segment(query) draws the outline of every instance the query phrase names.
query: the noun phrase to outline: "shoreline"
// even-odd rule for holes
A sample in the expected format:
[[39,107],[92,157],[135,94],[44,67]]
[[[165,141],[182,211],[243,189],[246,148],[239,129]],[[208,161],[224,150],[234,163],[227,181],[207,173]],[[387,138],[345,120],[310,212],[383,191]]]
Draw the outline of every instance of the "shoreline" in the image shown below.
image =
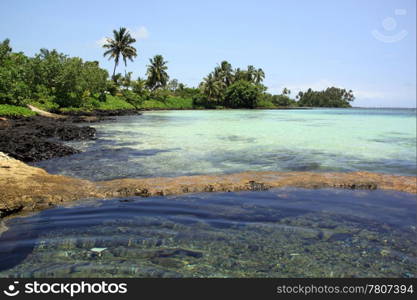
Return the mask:
[[417,194],[416,176],[403,176],[366,172],[337,173],[293,172],[246,172],[231,174],[203,175],[172,177],[138,178],[129,178],[95,182],[61,175],[53,175],[40,168],[34,167],[0,153],[0,220],[8,215],[12,217],[22,213],[29,213],[51,208],[64,203],[83,199],[100,198],[107,199],[123,197],[138,196],[142,197],[176,195],[191,193],[216,192],[258,191],[276,188],[292,187],[312,189],[325,188],[335,188],[373,190],[377,189],[390,190]]
[[115,111],[93,112],[88,116],[81,112],[75,112],[58,118],[50,115],[26,117],[0,118],[0,220],[7,216],[14,216],[22,212],[33,212],[53,207],[61,203],[89,198],[111,198],[135,196],[147,197],[152,196],[178,195],[188,193],[213,192],[250,191],[264,190],[272,188],[291,187],[307,188],[311,189],[324,188],[364,189],[368,190],[379,189],[392,190],[417,194],[416,177],[367,172],[338,173],[334,172],[325,173],[307,172],[255,172],[251,171],[232,174],[202,175],[173,177],[133,178],[119,179],[97,182],[59,175],[53,175],[40,168],[30,166],[25,163],[69,155],[80,152],[74,148],[64,145],[62,141],[95,139],[96,129],[89,126],[79,126],[75,123],[87,123],[113,120],[113,116],[141,114],[144,110],[119,110]]

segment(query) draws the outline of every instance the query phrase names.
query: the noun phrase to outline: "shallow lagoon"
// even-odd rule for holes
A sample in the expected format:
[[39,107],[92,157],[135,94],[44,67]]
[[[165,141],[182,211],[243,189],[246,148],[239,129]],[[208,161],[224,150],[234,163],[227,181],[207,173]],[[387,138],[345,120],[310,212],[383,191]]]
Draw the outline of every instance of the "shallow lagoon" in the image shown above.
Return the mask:
[[[415,277],[417,273],[416,230],[416,195],[396,192],[378,191],[276,189],[271,191],[197,194],[173,197],[129,198],[81,201],[72,207],[51,209],[29,217],[12,219],[6,223],[11,228],[0,237],[0,277],[377,277]],[[98,140],[70,143],[85,152],[72,156],[49,160],[35,164],[50,172],[97,180],[131,177],[171,176],[249,171],[367,171],[416,176],[416,109],[315,109],[309,110],[148,111],[141,116],[128,116],[93,125],[98,129]]]
[[108,200],[94,200],[79,202],[72,207],[51,209],[30,217],[12,219],[7,224],[11,228],[0,237],[0,277],[359,277],[415,277],[417,272],[416,229],[416,196],[405,193],[381,191],[370,191],[283,189],[274,189],[260,192],[208,193],[178,196],[141,198],[137,197]]
[[401,175],[416,175],[416,109],[313,109],[311,110],[249,110],[191,111],[168,111],[146,112],[140,116],[126,116],[117,118],[117,122],[111,121],[93,125],[98,129],[98,139],[94,141],[70,143],[85,152],[72,156],[45,161],[35,164],[51,172],[95,180],[105,180],[117,178],[137,177],[173,176],[218,173],[232,173],[246,171],[361,171],[382,172]]

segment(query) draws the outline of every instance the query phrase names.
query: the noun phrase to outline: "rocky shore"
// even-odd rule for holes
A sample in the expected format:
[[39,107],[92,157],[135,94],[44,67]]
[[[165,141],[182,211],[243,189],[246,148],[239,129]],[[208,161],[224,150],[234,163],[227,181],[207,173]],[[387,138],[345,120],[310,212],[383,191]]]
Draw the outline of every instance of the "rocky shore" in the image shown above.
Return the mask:
[[42,111],[34,107],[29,107],[41,115],[29,117],[0,118],[0,151],[5,153],[12,157],[25,162],[34,162],[78,153],[79,151],[62,143],[63,141],[80,140],[86,140],[95,139],[96,131],[93,127],[87,126],[80,126],[74,123],[86,123],[97,122],[103,120],[107,120],[111,117],[115,116],[133,114],[138,114],[137,110],[120,110],[104,111],[98,110],[90,112],[74,112],[64,115],[59,115]]
[[32,162],[78,153],[78,150],[63,144],[62,141],[81,140],[94,139],[96,132],[94,128],[87,126],[79,126],[72,124],[75,120],[66,118],[64,119],[55,119],[39,116],[31,117],[7,119],[0,121],[0,151],[6,153],[10,156],[25,162]]
[[377,173],[363,172],[344,173],[282,172],[247,172],[234,174],[214,175],[203,175],[168,178],[122,179],[98,182],[94,182],[65,176],[48,174],[45,170],[30,166],[0,152],[0,217],[21,213],[38,211],[56,206],[66,202],[88,198],[109,198],[135,196],[175,195],[187,193],[212,192],[253,191],[284,187],[316,188],[379,189],[393,190],[413,193],[417,193],[416,177],[408,176],[397,176]]

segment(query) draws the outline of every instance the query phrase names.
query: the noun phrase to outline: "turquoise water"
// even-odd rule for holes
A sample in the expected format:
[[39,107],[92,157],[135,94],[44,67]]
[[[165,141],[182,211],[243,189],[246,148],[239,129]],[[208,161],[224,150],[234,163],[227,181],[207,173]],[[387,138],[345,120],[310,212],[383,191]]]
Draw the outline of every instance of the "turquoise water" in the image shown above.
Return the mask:
[[249,171],[356,171],[360,170],[405,175],[416,175],[416,109],[314,109],[312,110],[226,110],[204,111],[166,111],[146,112],[142,115],[118,117],[116,121],[108,121],[94,125],[98,130],[98,139],[94,141],[70,143],[85,152],[72,156],[45,161],[36,164],[51,172],[96,180],[131,177],[171,176]]
[[[11,219],[5,223],[10,228],[0,236],[0,277],[415,277],[417,273],[416,232],[416,195],[391,191],[327,190],[287,189],[251,192],[213,193],[143,198],[137,197],[106,200],[82,200],[69,207],[56,207],[28,217]],[[308,110],[157,111],[137,116],[122,116],[116,120],[93,124],[98,130],[97,140],[70,144],[84,151],[80,154],[36,163],[50,172],[97,180],[131,177],[170,176],[248,171],[354,171],[361,170],[406,175],[416,175],[416,111],[404,109],[316,109]]]
[[11,228],[0,237],[0,277],[413,277],[417,276],[416,227],[416,195],[386,191],[316,190],[294,189],[290,188],[256,192],[208,193],[175,196],[142,198],[138,197],[101,200],[79,201],[75,206],[54,208],[26,218],[15,218],[5,223]]

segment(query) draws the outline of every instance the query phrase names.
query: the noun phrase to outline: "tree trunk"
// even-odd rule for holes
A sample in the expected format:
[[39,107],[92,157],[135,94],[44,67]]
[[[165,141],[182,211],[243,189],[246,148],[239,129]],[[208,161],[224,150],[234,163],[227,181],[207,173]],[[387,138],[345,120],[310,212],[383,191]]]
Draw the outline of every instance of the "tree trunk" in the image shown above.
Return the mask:
[[115,66],[114,67],[112,79],[115,81],[115,73],[117,65],[116,61],[115,63]]

